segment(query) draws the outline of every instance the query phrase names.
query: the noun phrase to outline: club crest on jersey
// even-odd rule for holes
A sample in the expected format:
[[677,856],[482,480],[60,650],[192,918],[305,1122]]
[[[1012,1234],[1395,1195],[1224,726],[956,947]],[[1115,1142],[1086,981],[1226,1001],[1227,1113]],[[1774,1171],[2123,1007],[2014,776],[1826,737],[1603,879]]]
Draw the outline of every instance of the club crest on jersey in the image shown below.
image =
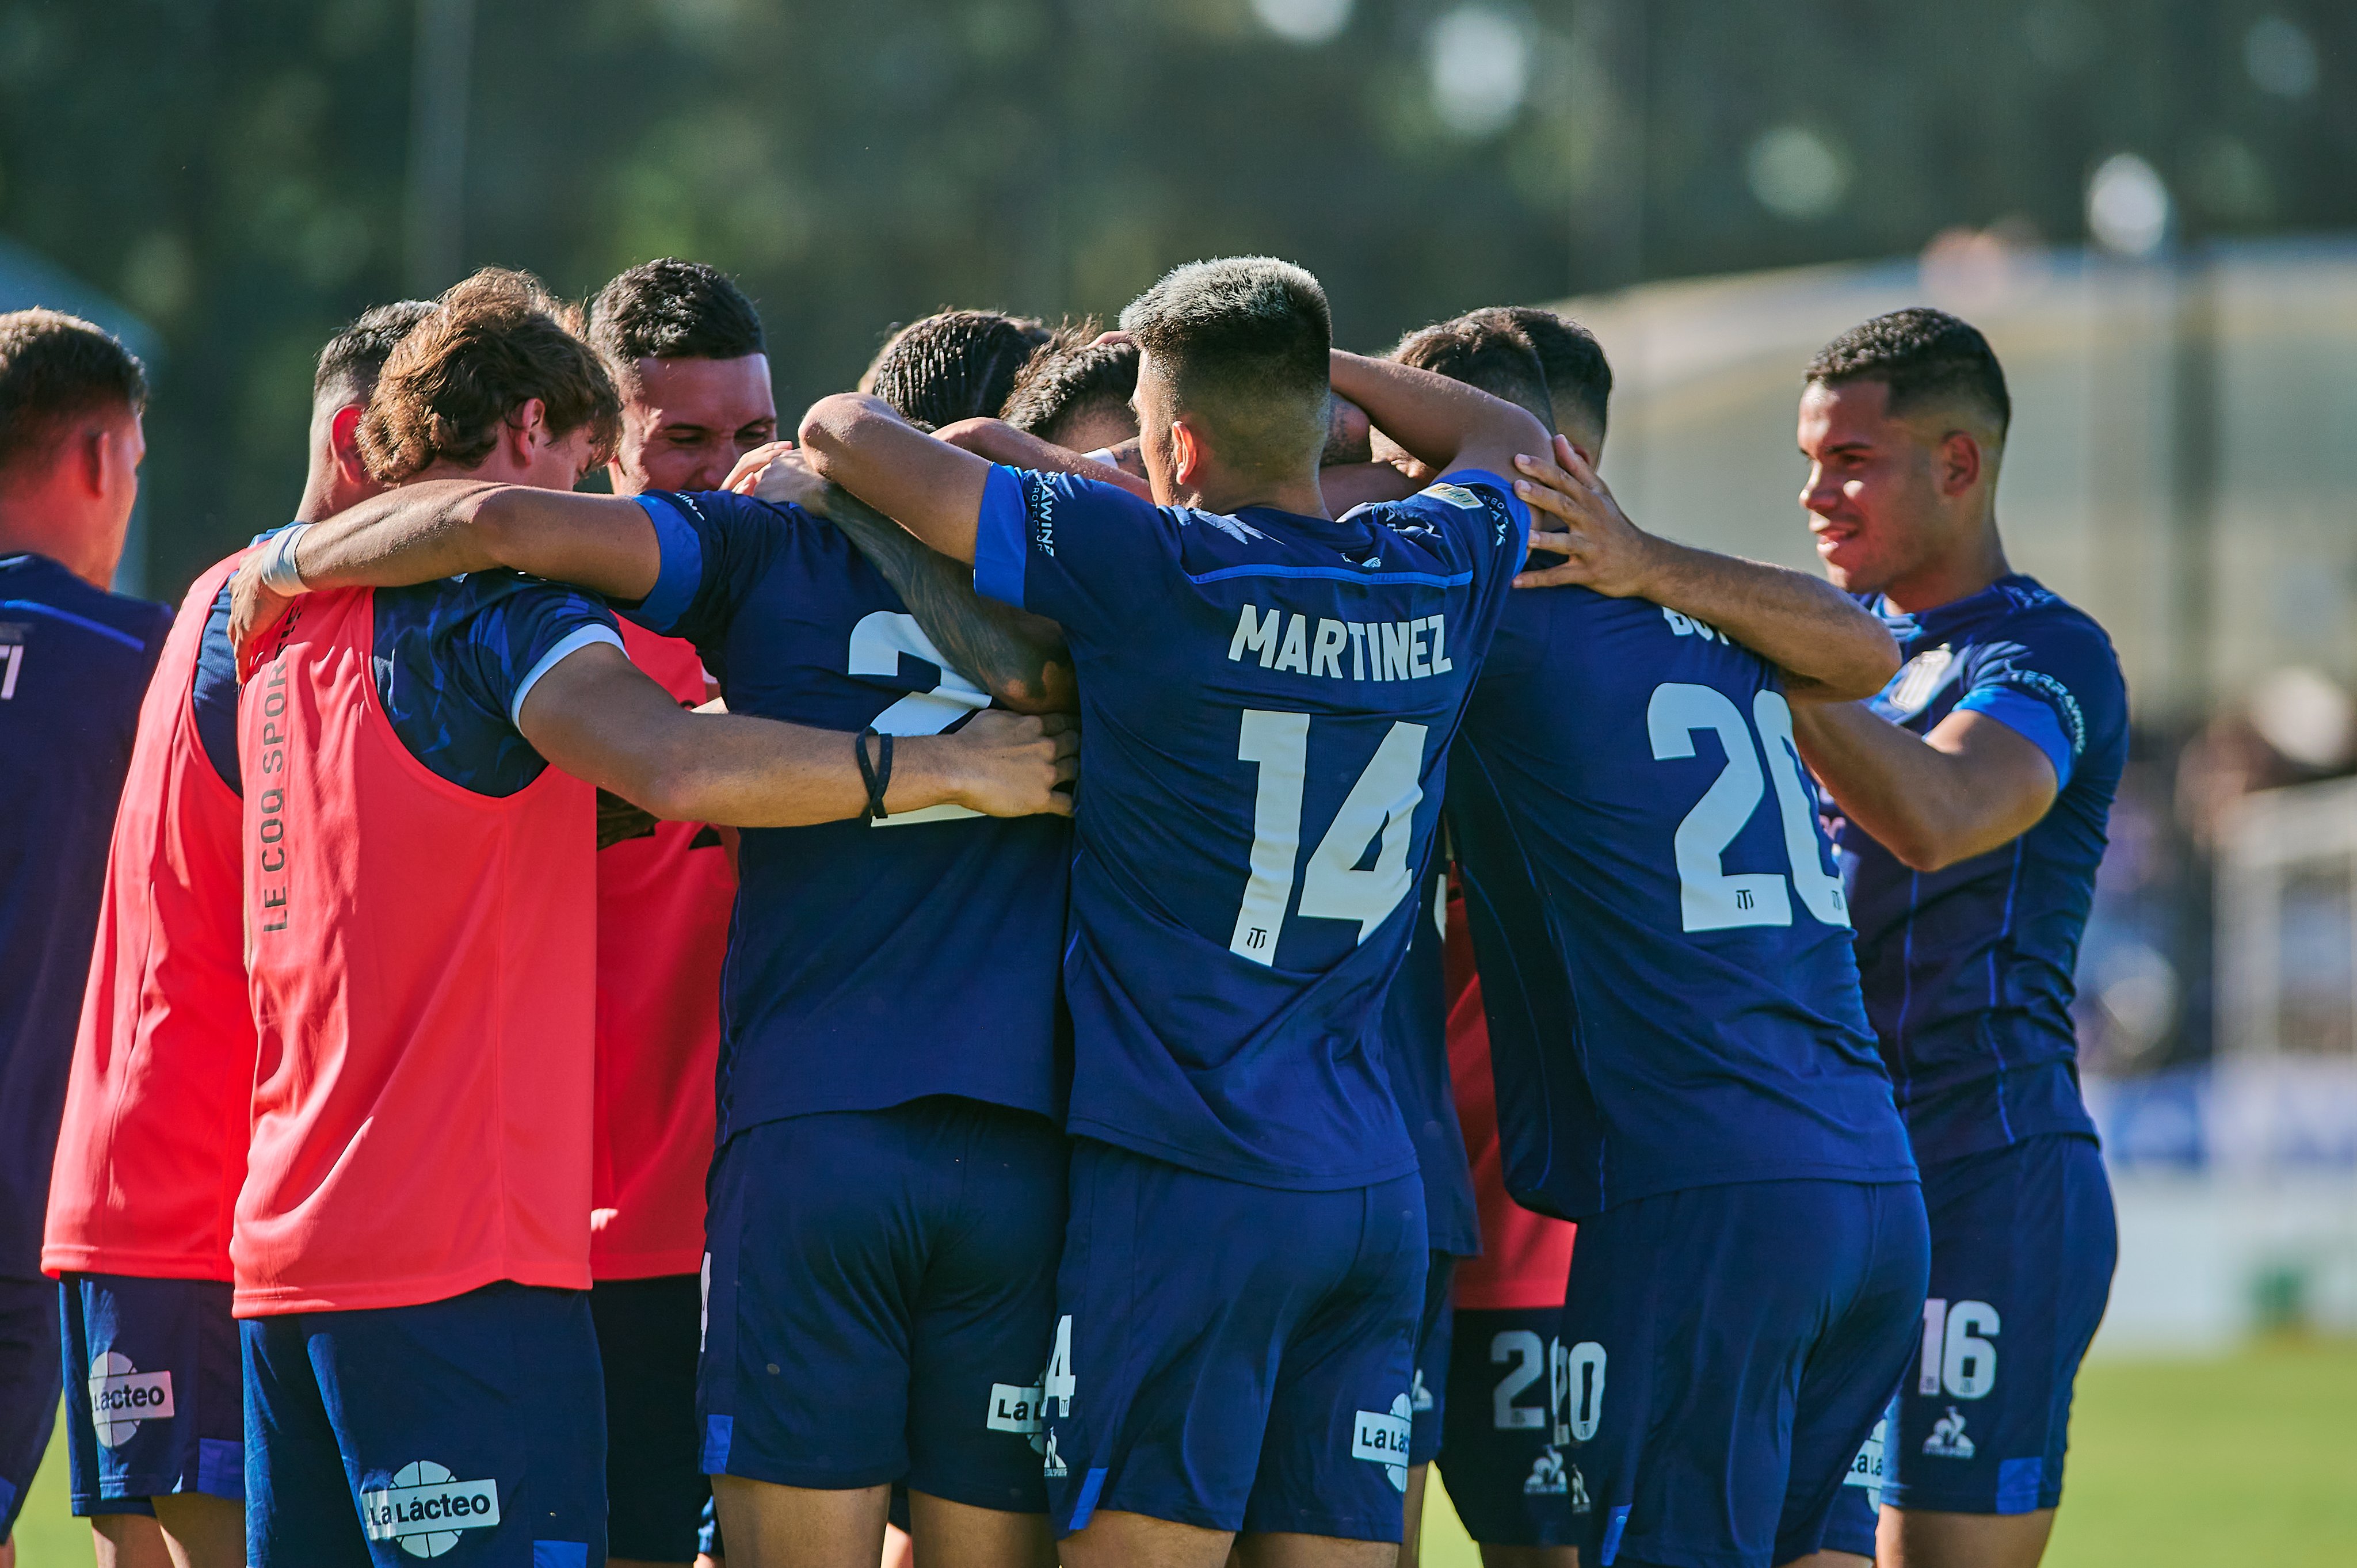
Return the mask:
[[1951,646],[1944,644],[1917,655],[1904,665],[1871,704],[1886,718],[1900,724],[1921,713],[1931,703],[1955,664],[1955,655]]
[[171,1372],[140,1373],[128,1357],[111,1349],[92,1359],[88,1378],[88,1391],[97,1443],[107,1447],[120,1446],[135,1435],[144,1421],[169,1419],[175,1413]]
[[1971,1459],[1976,1452],[1975,1443],[1965,1433],[1966,1422],[1953,1404],[1949,1404],[1943,1418],[1936,1422],[1922,1446],[1924,1455],[1964,1459]]
[[496,1480],[458,1480],[447,1467],[430,1460],[418,1460],[399,1469],[384,1486],[361,1491],[360,1499],[366,1537],[372,1541],[391,1541],[408,1555],[428,1559],[443,1555],[459,1544],[463,1531],[495,1528],[500,1521]]
[[1359,1410],[1356,1413],[1351,1457],[1383,1465],[1387,1477],[1398,1490],[1405,1492],[1412,1416],[1409,1396],[1404,1393],[1394,1397],[1388,1413]]

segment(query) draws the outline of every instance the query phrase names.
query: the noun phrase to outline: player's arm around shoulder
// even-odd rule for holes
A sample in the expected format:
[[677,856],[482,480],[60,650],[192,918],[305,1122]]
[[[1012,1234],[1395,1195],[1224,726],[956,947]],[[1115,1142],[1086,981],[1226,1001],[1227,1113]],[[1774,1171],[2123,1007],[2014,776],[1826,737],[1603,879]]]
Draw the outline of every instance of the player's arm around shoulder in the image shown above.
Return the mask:
[[888,754],[882,738],[820,729],[755,717],[686,711],[609,643],[597,643],[565,656],[532,687],[516,719],[522,735],[549,763],[640,806],[659,818],[742,827],[799,826],[858,818],[868,811],[872,773],[888,815],[952,802],[991,816],[1071,815],[1070,784],[1077,769],[1077,729],[1061,715],[1033,716],[985,710],[954,733],[895,738]]
[[1898,646],[1880,620],[1831,585],[1806,573],[1685,546],[1647,532],[1632,522],[1586,459],[1562,435],[1555,435],[1545,456],[1519,456],[1514,489],[1534,510],[1532,552],[1563,557],[1559,564],[1527,570],[1515,579],[1518,589],[1577,584],[1609,597],[1640,597],[1704,622],[1781,668],[1788,695],[1800,703],[1857,701],[1877,694],[1899,669]]
[[460,480],[431,480],[394,488],[317,524],[296,524],[249,553],[231,581],[231,638],[242,657],[256,635],[277,619],[293,597],[307,591],[368,586],[402,586],[502,567],[625,599],[640,599],[654,587],[662,563],[660,541],[646,510],[632,499]]
[[880,398],[860,393],[838,393],[815,403],[804,416],[799,438],[814,471],[899,523],[932,549],[970,566],[974,562],[978,526],[991,463],[987,458],[938,440],[907,423]]

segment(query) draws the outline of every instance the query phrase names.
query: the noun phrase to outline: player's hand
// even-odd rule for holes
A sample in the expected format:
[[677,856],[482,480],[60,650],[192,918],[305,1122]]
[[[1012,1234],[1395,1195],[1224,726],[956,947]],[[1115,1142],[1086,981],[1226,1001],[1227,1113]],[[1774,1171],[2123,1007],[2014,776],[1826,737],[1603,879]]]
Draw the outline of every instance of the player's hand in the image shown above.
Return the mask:
[[1065,714],[1027,715],[986,708],[954,733],[939,737],[945,749],[957,802],[989,816],[1015,817],[1037,814],[1072,815],[1073,799],[1069,788],[1077,776],[1079,742],[1078,723]]
[[1518,456],[1515,493],[1534,509],[1530,551],[1565,556],[1562,564],[1523,571],[1512,585],[1526,588],[1573,584],[1615,598],[1642,595],[1656,560],[1658,542],[1631,521],[1584,456],[1560,434],[1554,439],[1552,458]]
[[819,516],[827,516],[824,501],[826,482],[813,469],[804,455],[790,441],[778,441],[752,449],[737,461],[724,488],[744,495],[777,504],[796,506]]
[[264,552],[258,548],[248,553],[232,577],[229,633],[241,683],[253,673],[255,651],[263,633],[275,624],[294,600],[265,586],[262,579]]

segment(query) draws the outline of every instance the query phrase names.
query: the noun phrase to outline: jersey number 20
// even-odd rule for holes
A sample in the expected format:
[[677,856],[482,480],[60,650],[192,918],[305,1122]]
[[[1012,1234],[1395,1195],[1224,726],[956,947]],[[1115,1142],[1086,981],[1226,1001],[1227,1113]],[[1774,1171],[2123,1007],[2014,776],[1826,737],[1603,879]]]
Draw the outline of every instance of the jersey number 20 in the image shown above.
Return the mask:
[[[1300,917],[1356,920],[1361,943],[1386,918],[1409,890],[1412,879],[1406,864],[1415,808],[1422,799],[1420,777],[1426,725],[1395,720],[1349,792],[1301,875],[1297,912]],[[1234,926],[1230,950],[1263,966],[1273,966],[1279,930],[1293,897],[1300,845],[1310,725],[1307,714],[1247,709],[1242,713],[1238,759],[1259,764],[1249,877]],[[1381,842],[1372,868],[1358,867],[1379,834]]]
[[[1722,868],[1723,853],[1754,816],[1769,779],[1774,782],[1790,872],[1790,886],[1812,916],[1827,926],[1849,927],[1842,882],[1824,868],[1818,822],[1794,743],[1790,707],[1781,693],[1763,689],[1754,694],[1750,726],[1729,697],[1712,686],[1670,682],[1653,690],[1647,714],[1652,757],[1659,761],[1695,757],[1693,735],[1704,729],[1717,733],[1726,759],[1720,774],[1675,830],[1674,850],[1681,885],[1682,929],[1692,931],[1754,926],[1791,926],[1792,919],[1786,875],[1776,872],[1727,874]],[[1763,776],[1760,757],[1764,748],[1769,768]]]

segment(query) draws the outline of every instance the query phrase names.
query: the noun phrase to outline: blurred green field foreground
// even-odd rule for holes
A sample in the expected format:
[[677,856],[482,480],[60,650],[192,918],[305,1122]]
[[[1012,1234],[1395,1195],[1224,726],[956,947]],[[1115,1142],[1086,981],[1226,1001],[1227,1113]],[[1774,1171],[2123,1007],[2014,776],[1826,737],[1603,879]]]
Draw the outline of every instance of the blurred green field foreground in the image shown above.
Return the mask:
[[[2046,1568],[2349,1568],[2357,1563],[2357,1340],[2280,1339],[2215,1360],[2093,1360],[2081,1376],[2061,1514]],[[16,1529],[20,1568],[68,1568],[93,1562],[87,1526],[67,1516],[65,1455],[55,1443]],[[1437,1485],[1423,1552],[1428,1568],[1475,1568],[1479,1557]]]
[[[2223,1359],[2094,1359],[2079,1379],[2061,1510],[2044,1568],[2357,1568],[2357,1340],[2269,1340]],[[1439,1502],[1427,1517],[1422,1559],[1427,1568],[1474,1568],[1480,1559],[1450,1509]]]

